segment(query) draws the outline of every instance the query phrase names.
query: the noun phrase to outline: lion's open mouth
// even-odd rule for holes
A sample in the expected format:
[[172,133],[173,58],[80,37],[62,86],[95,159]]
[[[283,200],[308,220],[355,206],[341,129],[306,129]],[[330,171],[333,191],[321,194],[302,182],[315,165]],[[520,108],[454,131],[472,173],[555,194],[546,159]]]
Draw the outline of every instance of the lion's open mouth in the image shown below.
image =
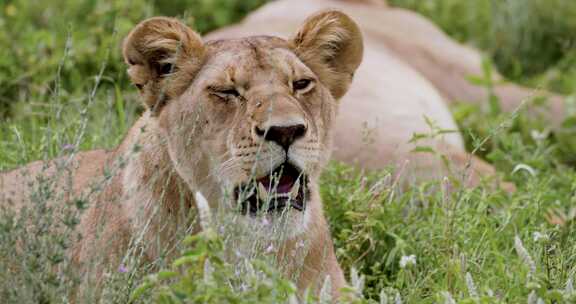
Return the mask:
[[255,215],[262,212],[270,213],[285,210],[288,206],[302,212],[306,207],[306,198],[309,194],[308,183],[308,178],[300,170],[290,163],[286,162],[275,169],[268,175],[256,179],[249,183],[236,187],[234,192],[236,201],[239,202],[240,209],[243,214],[248,214]]

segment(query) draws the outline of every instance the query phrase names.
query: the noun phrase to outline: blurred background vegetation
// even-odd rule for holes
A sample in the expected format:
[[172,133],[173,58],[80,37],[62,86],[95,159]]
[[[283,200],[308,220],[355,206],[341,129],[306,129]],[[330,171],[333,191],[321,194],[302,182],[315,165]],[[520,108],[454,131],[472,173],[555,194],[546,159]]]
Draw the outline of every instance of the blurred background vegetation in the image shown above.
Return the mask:
[[101,68],[105,68],[104,74],[108,82],[124,87],[128,84],[120,51],[121,40],[135,24],[147,17],[158,15],[179,16],[203,33],[238,20],[251,10],[262,4],[264,0],[201,0],[151,1],[145,0],[111,1],[83,0],[76,1],[54,0],[40,2],[23,0],[9,1],[2,1],[0,16],[0,66],[0,115],[5,118],[27,110],[42,115],[48,99],[58,89],[63,99],[78,91],[84,93],[92,83],[90,79],[98,74]]
[[[47,98],[57,90],[62,98],[68,98],[78,91],[84,92],[92,83],[90,78],[98,74],[104,64],[106,81],[124,88],[127,84],[119,48],[121,39],[133,25],[144,18],[156,15],[178,16],[203,33],[239,20],[250,11],[263,4],[267,0],[180,0],[170,1],[148,0],[110,1],[82,0],[75,1],[57,0],[44,1],[2,0],[0,4],[0,76],[0,117],[6,118],[14,115],[34,113],[41,115],[46,113]],[[572,92],[572,82],[576,75],[576,1],[566,0],[391,0],[391,4],[415,10],[429,17],[443,29],[459,41],[469,43],[485,51],[495,63],[499,70],[510,79],[534,85],[542,85],[555,91],[566,93]]]

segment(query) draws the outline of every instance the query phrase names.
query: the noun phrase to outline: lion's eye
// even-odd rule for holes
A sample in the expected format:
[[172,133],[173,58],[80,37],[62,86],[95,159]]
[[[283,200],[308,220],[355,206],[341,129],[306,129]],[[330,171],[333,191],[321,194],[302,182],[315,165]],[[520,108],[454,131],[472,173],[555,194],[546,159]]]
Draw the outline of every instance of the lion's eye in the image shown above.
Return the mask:
[[240,94],[236,89],[232,88],[228,88],[226,89],[213,89],[211,90],[213,94],[219,97],[224,98],[228,98],[232,97],[236,98],[240,96]]
[[310,85],[312,81],[309,79],[299,79],[301,80],[294,81],[292,85],[294,90],[297,91],[299,91],[307,89]]
[[173,65],[169,63],[165,63],[161,65],[160,65],[158,69],[159,74],[161,75],[165,75],[169,74],[173,72]]
[[227,89],[219,92],[221,94],[235,97],[239,97],[240,96],[239,92],[235,89]]

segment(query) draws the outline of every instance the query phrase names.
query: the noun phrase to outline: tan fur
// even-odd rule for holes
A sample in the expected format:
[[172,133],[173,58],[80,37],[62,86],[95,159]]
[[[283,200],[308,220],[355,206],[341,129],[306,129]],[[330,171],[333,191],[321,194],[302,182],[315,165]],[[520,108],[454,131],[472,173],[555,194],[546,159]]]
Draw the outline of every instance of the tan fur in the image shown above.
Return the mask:
[[[335,257],[319,194],[318,181],[322,169],[330,158],[333,125],[338,103],[334,100],[345,93],[362,58],[362,37],[356,25],[348,16],[336,11],[326,11],[310,17],[290,40],[267,36],[215,41],[204,41],[188,27],[175,19],[162,17],[151,18],[137,25],[124,41],[123,52],[130,77],[140,91],[147,110],[131,129],[116,151],[106,153],[98,151],[81,153],[68,159],[74,166],[58,166],[59,160],[48,163],[45,170],[39,170],[39,163],[2,175],[4,201],[23,203],[29,200],[26,185],[41,175],[56,181],[51,186],[58,190],[66,183],[58,177],[63,168],[69,168],[73,188],[65,190],[67,197],[90,197],[90,207],[82,215],[80,229],[83,238],[72,249],[71,254],[82,275],[83,287],[97,286],[106,272],[115,270],[127,256],[143,256],[146,263],[155,262],[161,255],[174,256],[179,238],[200,229],[194,215],[194,194],[197,190],[207,197],[213,210],[234,208],[236,202],[230,198],[237,186],[268,174],[287,160],[308,175],[310,195],[305,211],[288,208],[284,230],[288,232],[278,253],[278,260],[288,261],[285,271],[288,276],[294,277],[301,293],[306,289],[317,291],[326,276],[330,276],[335,297],[346,283]],[[290,145],[283,147],[258,132],[277,126],[288,126],[296,124],[304,125],[306,132]],[[300,241],[306,241],[307,250],[299,262],[291,253]],[[294,88],[292,83],[302,79],[311,81],[305,88]],[[96,184],[99,190],[95,196],[88,196],[88,184]],[[278,214],[263,215],[276,225]],[[232,89],[238,92],[231,95],[224,93]]]

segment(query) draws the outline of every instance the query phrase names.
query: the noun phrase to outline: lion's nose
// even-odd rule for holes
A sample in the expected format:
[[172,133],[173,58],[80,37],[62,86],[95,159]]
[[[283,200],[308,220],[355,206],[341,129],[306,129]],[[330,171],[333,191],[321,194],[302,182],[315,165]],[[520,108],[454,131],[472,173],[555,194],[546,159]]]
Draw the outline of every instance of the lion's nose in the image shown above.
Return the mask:
[[286,150],[287,150],[292,143],[296,140],[304,136],[307,130],[306,126],[303,124],[294,124],[296,125],[284,126],[272,126],[267,129],[261,129],[256,126],[255,128],[255,132],[259,137],[263,137],[267,141],[272,141],[278,144]]

